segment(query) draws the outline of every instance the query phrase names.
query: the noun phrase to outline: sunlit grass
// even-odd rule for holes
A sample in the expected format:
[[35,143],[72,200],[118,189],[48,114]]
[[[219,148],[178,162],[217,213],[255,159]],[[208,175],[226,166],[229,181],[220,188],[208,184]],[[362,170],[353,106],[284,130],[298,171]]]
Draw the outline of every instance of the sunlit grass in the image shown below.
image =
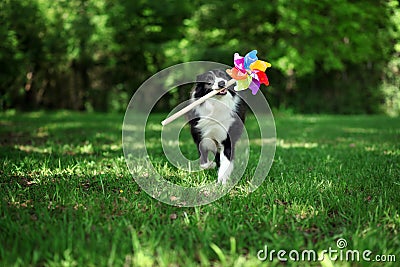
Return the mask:
[[[267,246],[272,249],[314,249],[318,251],[330,248],[336,249],[337,238],[346,238],[349,249],[370,250],[375,254],[394,254],[400,257],[399,227],[400,189],[400,119],[380,116],[276,115],[277,148],[273,166],[261,187],[251,194],[247,185],[261,146],[275,140],[261,140],[254,130],[257,126],[251,115],[247,121],[251,149],[249,166],[240,182],[223,198],[207,206],[188,208],[169,206],[154,200],[139,188],[127,169],[122,151],[121,139],[122,115],[100,114],[86,114],[64,111],[52,113],[46,112],[23,113],[9,112],[0,116],[0,159],[0,226],[0,266],[211,266],[262,266],[266,264],[257,259],[257,251]],[[159,140],[161,129],[159,123],[166,115],[153,115],[148,126],[151,130],[145,139],[155,168],[173,183],[189,185],[215,183],[217,171],[211,170],[192,175],[172,166],[164,158]],[[196,158],[196,151],[188,131],[185,127],[180,135],[179,148],[189,157]],[[138,160],[134,167],[136,173],[145,176],[147,171]],[[270,265],[280,265],[278,259]],[[287,265],[298,266],[295,261]]]

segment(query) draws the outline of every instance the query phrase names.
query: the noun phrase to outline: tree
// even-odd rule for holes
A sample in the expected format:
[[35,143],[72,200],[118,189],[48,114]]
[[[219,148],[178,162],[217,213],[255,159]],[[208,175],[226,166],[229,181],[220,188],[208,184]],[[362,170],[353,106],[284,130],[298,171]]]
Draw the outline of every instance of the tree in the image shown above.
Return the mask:
[[[395,0],[365,1],[361,2],[344,0],[333,1],[323,0],[273,0],[266,2],[223,0],[207,1],[203,0],[185,1],[116,0],[112,1],[92,0],[51,1],[43,0],[3,0],[0,4],[0,63],[3,67],[0,73],[1,109],[12,108],[28,109],[41,108],[61,108],[81,110],[124,111],[130,97],[143,81],[159,70],[174,64],[194,60],[211,60],[231,65],[234,51],[243,54],[252,49],[258,49],[260,57],[271,62],[274,67],[268,70],[271,85],[265,93],[272,106],[289,108],[302,112],[380,113],[380,104],[384,103],[384,111],[398,113],[400,98],[399,93],[398,66],[400,22],[398,18],[399,2]],[[170,105],[187,97],[178,90],[170,94],[158,107],[162,109],[170,109]]]

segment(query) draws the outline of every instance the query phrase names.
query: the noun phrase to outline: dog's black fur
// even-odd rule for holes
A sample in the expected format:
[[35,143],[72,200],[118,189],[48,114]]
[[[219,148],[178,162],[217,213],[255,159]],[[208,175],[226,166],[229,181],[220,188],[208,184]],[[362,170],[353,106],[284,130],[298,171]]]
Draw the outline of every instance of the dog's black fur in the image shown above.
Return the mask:
[[[233,168],[233,164],[235,144],[239,139],[242,133],[245,120],[246,106],[244,102],[234,89],[234,84],[227,89],[206,101],[189,112],[188,117],[189,122],[193,139],[197,147],[200,157],[200,163],[203,168],[212,168],[216,165],[219,169],[218,174],[218,182],[225,184]],[[225,84],[232,78],[223,70],[213,70],[197,76],[196,83],[191,95],[191,100],[193,101],[216,89],[225,87]],[[210,151],[215,154],[215,164],[208,161],[208,154]],[[216,149],[209,148],[213,141]]]

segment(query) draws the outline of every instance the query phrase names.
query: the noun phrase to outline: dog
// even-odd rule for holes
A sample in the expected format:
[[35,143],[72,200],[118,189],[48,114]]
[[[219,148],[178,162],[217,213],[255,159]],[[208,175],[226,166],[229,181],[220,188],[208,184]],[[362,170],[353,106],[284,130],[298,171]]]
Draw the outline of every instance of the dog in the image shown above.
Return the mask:
[[[217,183],[226,184],[233,169],[235,146],[243,131],[243,127],[245,120],[246,106],[243,100],[234,89],[235,83],[207,100],[190,111],[187,117],[193,139],[198,151],[200,158],[200,166],[203,170],[218,167],[218,178]],[[197,76],[195,85],[191,93],[190,101],[192,102],[205,95],[213,90],[224,88],[227,83],[231,78],[224,70],[216,69],[207,72]],[[215,162],[208,160],[209,151],[215,155]]]

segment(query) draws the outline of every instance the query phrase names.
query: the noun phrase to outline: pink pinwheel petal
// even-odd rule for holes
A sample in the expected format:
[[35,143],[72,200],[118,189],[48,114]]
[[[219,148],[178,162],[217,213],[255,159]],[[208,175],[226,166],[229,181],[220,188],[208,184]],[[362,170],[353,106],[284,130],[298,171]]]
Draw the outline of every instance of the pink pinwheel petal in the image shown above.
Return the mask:
[[235,67],[244,73],[246,72],[246,69],[244,67],[244,57],[241,56],[237,53],[235,53],[234,56],[234,63]]
[[254,62],[258,60],[257,55],[256,57],[257,51],[258,50],[253,50],[251,51],[245,55],[244,60],[244,67],[246,70],[250,70],[250,65]]
[[257,79],[253,78],[252,79],[252,80],[249,86],[249,88],[252,92],[253,95],[255,95],[259,89],[260,85],[260,83]]

